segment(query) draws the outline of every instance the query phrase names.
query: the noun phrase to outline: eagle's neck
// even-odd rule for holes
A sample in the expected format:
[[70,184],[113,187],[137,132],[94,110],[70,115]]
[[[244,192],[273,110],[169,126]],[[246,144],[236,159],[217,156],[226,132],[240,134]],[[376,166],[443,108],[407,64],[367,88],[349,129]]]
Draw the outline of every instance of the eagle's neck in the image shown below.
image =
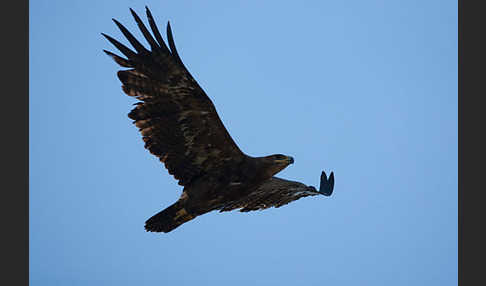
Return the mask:
[[276,167],[273,161],[268,160],[268,158],[264,157],[255,157],[247,156],[246,165],[246,169],[250,171],[249,174],[251,174],[255,181],[262,182],[270,178],[283,169]]

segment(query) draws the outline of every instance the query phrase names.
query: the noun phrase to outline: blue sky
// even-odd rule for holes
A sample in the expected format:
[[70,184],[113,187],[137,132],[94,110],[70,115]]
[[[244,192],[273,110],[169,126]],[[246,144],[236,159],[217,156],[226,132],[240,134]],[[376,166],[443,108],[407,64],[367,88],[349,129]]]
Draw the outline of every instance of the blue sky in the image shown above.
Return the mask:
[[[457,285],[457,1],[264,1],[38,1],[30,1],[30,285],[232,285]],[[182,190],[157,159],[144,149],[140,134],[127,115],[135,101],[123,94],[115,72],[120,69],[101,49],[115,50],[99,33],[104,32],[118,39],[123,38],[110,18],[115,18],[140,37],[128,8],[133,8],[144,19],[144,5],[149,6],[162,32],[170,19],[179,52],[186,66],[213,101],[225,126],[243,151],[254,156],[283,153],[294,157],[296,162],[278,175],[317,187],[321,170],[335,171],[336,183],[333,196],[304,198],[281,208],[248,213],[208,213],[167,234],[146,233],[143,228],[146,219],[173,203]]]

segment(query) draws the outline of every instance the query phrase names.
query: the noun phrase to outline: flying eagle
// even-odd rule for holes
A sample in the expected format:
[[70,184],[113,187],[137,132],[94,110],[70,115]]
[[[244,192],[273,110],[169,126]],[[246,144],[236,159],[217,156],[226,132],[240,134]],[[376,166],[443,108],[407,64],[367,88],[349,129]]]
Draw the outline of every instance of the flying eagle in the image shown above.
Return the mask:
[[121,57],[111,52],[104,50],[118,64],[127,69],[118,71],[117,76],[123,84],[122,88],[125,93],[140,100],[128,115],[141,132],[145,147],[160,160],[183,188],[181,196],[175,203],[148,219],[145,224],[145,230],[153,232],[169,232],[186,222],[198,216],[214,210],[227,211],[238,209],[243,212],[283,206],[302,197],[320,195],[331,196],[334,184],[334,176],[332,171],[328,179],[325,172],[321,172],[320,189],[297,182],[274,177],[279,172],[295,161],[292,157],[279,154],[262,157],[251,157],[242,152],[231,137],[220,119],[212,102],[187,70],[177,52],[169,23],[167,25],[168,48],[165,43],[147,6],[146,13],[152,35],[137,14],[129,9],[150,47],[149,51],[116,19],[112,19],[136,51],[127,47],[111,37],[102,33],[125,57]]

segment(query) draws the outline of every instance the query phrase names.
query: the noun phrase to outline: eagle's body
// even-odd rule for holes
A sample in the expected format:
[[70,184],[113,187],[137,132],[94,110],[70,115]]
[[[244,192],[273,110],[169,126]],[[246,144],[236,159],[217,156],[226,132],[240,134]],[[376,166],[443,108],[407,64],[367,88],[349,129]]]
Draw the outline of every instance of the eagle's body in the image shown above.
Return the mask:
[[169,207],[150,218],[144,227],[149,231],[168,232],[197,216],[213,210],[227,211],[235,209],[246,211],[280,206],[302,197],[321,194],[331,195],[334,181],[332,172],[328,182],[325,172],[321,175],[321,189],[319,193],[314,187],[273,177],[277,173],[293,162],[293,158],[279,154],[263,157],[252,157],[243,153],[230,136],[220,119],[212,102],[186,69],[177,52],[169,24],[167,28],[169,47],[165,45],[149,9],[147,15],[154,38],[134,11],[130,10],[151,48],[149,52],[124,26],[114,20],[136,51],[131,50],[111,37],[102,34],[124,54],[126,59],[105,50],[119,65],[129,69],[117,72],[122,84],[123,92],[140,100],[128,115],[140,130],[147,149],[164,163],[168,170],[184,188],[180,199]]

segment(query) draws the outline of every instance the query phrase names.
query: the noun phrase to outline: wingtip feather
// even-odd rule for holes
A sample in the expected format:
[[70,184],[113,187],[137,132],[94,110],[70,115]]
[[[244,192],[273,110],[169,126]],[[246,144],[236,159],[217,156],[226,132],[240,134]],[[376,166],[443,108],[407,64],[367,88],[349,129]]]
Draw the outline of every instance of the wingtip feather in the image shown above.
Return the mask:
[[130,8],[130,11],[137,24],[143,35],[149,44],[152,50],[153,51],[159,49],[160,47],[152,36],[143,22],[138,15],[134,10]]
[[149,25],[156,40],[164,52],[170,52],[163,39],[158,29],[154,19],[151,12],[150,11],[146,5],[146,14],[149,24]]
[[321,174],[321,180],[320,184],[319,193],[320,193],[326,196],[330,196],[333,192],[334,184],[334,174],[332,171],[328,179],[325,171],[322,171]]
[[137,55],[131,50],[127,47],[116,40],[107,34],[101,33],[104,37],[118,49],[126,56],[127,56],[128,58],[133,57]]
[[135,38],[127,28],[118,21],[116,19],[112,18],[112,19],[123,34],[128,40],[135,50],[139,53],[146,53],[147,51],[143,45]]

